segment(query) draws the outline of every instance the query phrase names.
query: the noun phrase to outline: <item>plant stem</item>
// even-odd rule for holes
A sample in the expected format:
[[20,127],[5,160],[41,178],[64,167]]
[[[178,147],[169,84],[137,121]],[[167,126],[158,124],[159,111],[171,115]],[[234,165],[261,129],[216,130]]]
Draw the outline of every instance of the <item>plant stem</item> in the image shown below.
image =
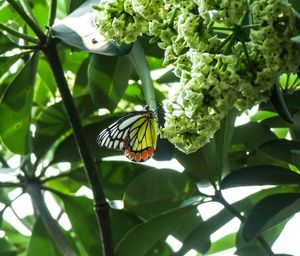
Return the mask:
[[7,0],[7,1],[16,11],[23,19],[33,31],[36,34],[40,41],[42,43],[46,42],[47,38],[46,36],[36,23],[32,20],[20,5],[14,0]]
[[0,156],[0,163],[3,165],[1,166],[8,168],[6,167],[10,167],[9,166],[7,162],[2,155],[1,153]]
[[55,244],[61,253],[66,256],[78,256],[78,255],[65,236],[55,220],[52,217],[45,203],[44,198],[42,194],[41,187],[38,181],[29,181],[24,190],[30,195],[35,210],[37,214],[41,219],[47,230],[51,235]]
[[0,182],[0,188],[15,187],[21,187],[22,185],[20,183],[6,182]]
[[[216,196],[215,194],[214,200],[222,204],[232,215],[236,217],[242,222],[243,222],[245,221],[245,217],[236,209],[226,201],[221,192],[222,191],[216,191]],[[256,237],[256,239],[260,244],[267,254],[267,255],[271,256],[273,256],[275,255],[271,249],[269,245],[264,238],[260,235]]]
[[226,31],[233,31],[234,29],[233,28],[223,27],[213,27],[214,30],[219,30],[223,31],[221,30]]
[[24,34],[19,32],[19,31],[16,30],[11,28],[8,26],[2,23],[0,23],[0,29],[7,32],[8,33],[15,36],[23,39],[30,42],[34,43],[38,43],[38,39],[35,38]]
[[57,4],[57,0],[51,0],[50,11],[48,21],[48,26],[52,26],[54,22],[56,15]]
[[47,58],[52,70],[66,110],[70,125],[71,125],[77,146],[85,167],[86,173],[93,193],[95,204],[95,208],[101,236],[103,248],[103,255],[108,256],[114,255],[113,247],[112,235],[109,214],[109,206],[106,200],[99,177],[96,166],[87,143],[85,137],[77,111],[75,107],[73,99],[68,86],[58,54],[55,43],[56,42],[52,40],[48,42],[47,47],[43,49],[44,53]]

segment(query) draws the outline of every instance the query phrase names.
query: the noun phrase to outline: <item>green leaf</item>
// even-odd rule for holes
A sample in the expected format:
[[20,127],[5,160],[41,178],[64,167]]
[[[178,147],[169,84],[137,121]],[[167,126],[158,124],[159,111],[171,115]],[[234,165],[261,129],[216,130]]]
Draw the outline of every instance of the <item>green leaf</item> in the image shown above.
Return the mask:
[[89,57],[85,59],[84,60],[81,64],[77,72],[74,84],[73,95],[76,96],[82,95],[88,93],[88,68],[90,59]]
[[234,187],[246,186],[269,185],[297,184],[300,184],[300,175],[287,169],[281,167],[275,166],[271,166],[265,165],[267,166],[255,166],[247,167],[234,171],[228,175],[222,180],[221,184],[221,188],[224,189]]
[[16,48],[16,44],[15,44],[5,35],[1,32],[0,33],[0,54],[2,54],[6,52],[15,48]]
[[[83,127],[85,135],[91,151],[95,159],[99,159],[99,158],[107,156],[120,155],[120,152],[115,150],[110,150],[104,147],[100,148],[96,141],[97,135],[115,119],[121,116],[119,114],[115,115],[101,116],[102,122],[95,122],[89,125]],[[54,163],[63,162],[76,162],[81,161],[76,144],[74,138],[73,133],[64,139],[58,146],[55,151],[52,162]]]
[[[67,118],[63,103],[59,102],[43,110],[38,119],[36,125],[36,131],[35,136],[33,142],[34,148],[34,152],[39,160],[49,149],[60,137],[70,130],[70,126]],[[83,119],[94,111],[95,107],[91,104],[91,100],[89,95],[85,95],[74,98],[75,105],[78,110],[80,118]],[[72,150],[73,150],[76,157],[78,154],[76,146],[74,142]],[[74,140],[73,135],[71,135],[73,140]],[[95,140],[96,140],[96,135],[94,136]],[[63,152],[66,154],[69,152]]]
[[5,74],[14,63],[18,60],[19,60],[20,56],[21,55],[14,55],[12,56],[8,56],[10,57],[4,56],[0,56],[0,64],[1,62],[0,69],[0,79],[4,73]]
[[268,255],[263,248],[259,245],[255,244],[256,245],[247,245],[243,247],[239,248],[238,249],[235,253],[235,255],[244,256],[251,256],[255,255],[264,256],[268,256]]
[[291,40],[295,43],[299,45],[300,45],[300,35],[298,35],[291,38]]
[[276,139],[276,136],[270,131],[269,127],[266,126],[260,123],[255,122],[251,122],[244,125],[239,126],[234,129],[233,139],[232,140],[232,144],[240,144],[245,145],[249,148],[253,149],[257,149],[261,144],[269,140]]
[[48,256],[59,256],[61,255],[59,251],[57,249],[51,236],[49,235],[47,230],[42,222],[43,221],[39,218],[38,218],[35,224],[33,229],[32,234],[27,253],[27,256],[41,256],[39,255]]
[[291,217],[296,213],[300,211],[300,193],[281,193],[268,196],[263,199],[257,203],[246,217],[243,229],[243,235],[246,240],[250,240],[254,238],[258,235],[274,226],[279,223]]
[[185,200],[198,194],[197,185],[184,174],[171,170],[166,169],[162,170],[155,170],[149,171],[141,175],[130,184],[127,189],[124,196],[124,206],[127,210],[131,211],[140,216],[147,219],[158,215],[166,211],[177,207]]
[[172,230],[174,228],[181,223],[185,215],[194,210],[195,206],[188,206],[190,207],[181,208],[168,212],[151,219],[143,224],[138,225],[129,231],[125,237],[121,240],[116,249],[116,255],[121,256],[142,256],[146,254],[154,245],[162,239],[165,239]]
[[218,253],[225,250],[232,248],[235,246],[236,234],[237,233],[231,233],[212,243],[212,244],[208,252],[207,251],[208,256],[210,254]]
[[300,10],[300,4],[298,0],[289,0],[288,2],[293,5],[292,6],[299,14]]
[[92,99],[95,105],[100,108],[107,108],[113,112],[123,95],[127,86],[130,73],[131,66],[127,56],[113,57],[104,56],[98,55],[93,55],[90,60],[88,71],[88,85]]
[[70,220],[73,229],[77,237],[86,251],[89,256],[97,256],[101,255],[102,250],[99,243],[99,239],[98,227],[96,218],[95,214],[93,210],[93,205],[92,201],[84,197],[76,197],[59,195],[62,200],[63,200],[66,212]]
[[118,244],[119,242],[124,236],[127,232],[135,226],[141,223],[141,220],[135,216],[135,215],[124,210],[119,210],[111,209],[110,211],[110,215],[111,225],[113,236],[113,240],[115,244]]
[[293,119],[288,109],[284,99],[282,93],[281,89],[277,81],[275,83],[272,89],[272,93],[270,97],[270,99],[274,107],[279,115],[287,122],[292,124],[293,123]]
[[[123,44],[119,47],[114,41],[107,41],[99,32],[94,24],[93,20],[95,11],[92,7],[93,4],[99,4],[100,0],[89,0],[86,1],[69,15],[62,20],[58,21],[51,27],[52,35],[55,37],[60,39],[66,44],[84,51],[100,54],[112,56],[117,56],[127,54],[131,47],[130,45]],[[86,24],[83,27],[82,24]]]
[[129,54],[130,59],[142,83],[143,92],[146,100],[146,104],[150,106],[151,111],[156,109],[156,103],[154,89],[149,67],[145,57],[143,48],[142,47],[139,43],[137,40]]
[[39,61],[38,68],[38,73],[43,82],[46,84],[53,97],[55,97],[55,94],[57,90],[56,82],[52,73],[52,71],[49,64],[46,60],[42,59]]
[[173,70],[170,70],[168,71],[161,76],[156,80],[159,83],[171,83],[178,82],[180,81],[179,77],[178,77],[174,74]]
[[0,255],[3,256],[16,256],[17,254],[17,248],[9,242],[7,238],[5,237],[1,238],[0,239]]
[[47,0],[41,0],[37,1],[31,2],[30,8],[35,19],[41,28],[44,29],[46,24],[48,23],[49,3]]
[[260,146],[260,150],[266,154],[272,157],[272,158],[287,162],[287,163],[292,164],[300,168],[300,157],[299,159],[300,151],[300,142],[296,141],[291,141],[283,139],[279,139],[277,140],[273,140],[266,142]]
[[180,163],[185,169],[185,173],[195,181],[210,184],[210,178],[217,179],[216,173],[218,172],[217,167],[215,159],[216,157],[216,144],[214,140],[204,146],[194,153],[188,154],[188,155],[178,150],[175,150],[175,154],[174,156]]
[[38,59],[38,54],[34,54],[17,76],[9,86],[4,95],[0,104],[0,112],[1,118],[6,122],[0,122],[0,135],[5,145],[13,152],[19,154],[27,154],[30,150],[31,139],[29,130],[31,115],[31,111],[33,99],[36,71]]

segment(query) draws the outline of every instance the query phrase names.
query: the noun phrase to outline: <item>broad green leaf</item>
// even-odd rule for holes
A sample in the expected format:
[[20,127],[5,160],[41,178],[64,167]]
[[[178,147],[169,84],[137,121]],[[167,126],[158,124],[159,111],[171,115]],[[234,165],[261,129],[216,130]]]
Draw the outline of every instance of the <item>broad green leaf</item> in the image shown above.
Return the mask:
[[171,248],[164,240],[165,239],[161,239],[161,241],[160,241],[153,246],[145,255],[146,256],[169,256],[173,254],[173,252]]
[[0,255],[3,256],[17,256],[17,248],[8,241],[7,237],[4,237],[0,238]]
[[16,44],[11,41],[7,36],[2,33],[2,31],[0,31],[0,54],[2,54],[6,52],[15,48],[16,48]]
[[[137,177],[142,174],[148,171],[153,170],[153,168],[145,165],[141,165],[126,161],[100,161],[97,165],[99,173],[102,179],[102,183],[106,197],[110,200],[122,200],[126,189],[131,182]],[[87,181],[86,174],[83,168],[79,168],[68,173],[64,173],[64,175],[58,179],[54,179],[46,184],[50,187],[56,189],[65,193],[76,193],[80,187],[84,185],[89,186]]]
[[165,239],[172,230],[174,228],[181,223],[185,216],[185,215],[194,210],[195,206],[187,206],[189,207],[180,208],[163,214],[151,219],[144,223],[136,226],[128,232],[124,238],[120,242],[116,248],[116,256],[141,256],[146,255],[153,246],[162,239]]
[[93,210],[94,209],[92,201],[84,197],[78,197],[66,196],[60,195],[60,197],[63,201],[65,208],[67,214],[70,220],[73,229],[77,237],[86,251],[89,256],[101,256],[102,250],[99,242],[100,240],[97,222],[95,214]]
[[[291,6],[295,9],[296,13],[295,11],[295,16],[299,18],[297,19],[300,19],[300,14],[299,16],[300,10],[300,5],[299,1],[295,0],[288,0],[289,3],[293,5]],[[296,27],[299,29],[297,30],[300,30],[300,26]],[[299,23],[299,22],[300,21],[296,22]]]
[[[19,55],[14,55],[12,56],[8,56],[10,57],[4,56],[0,56],[0,64],[1,62],[0,69],[0,77],[1,79],[2,75],[6,73],[10,68],[21,56]],[[1,92],[0,95],[2,94]]]
[[140,216],[147,219],[158,215],[168,210],[178,207],[185,200],[198,194],[197,184],[190,179],[184,174],[172,170],[164,169],[162,170],[155,170],[149,171],[141,175],[132,182],[128,187],[124,196],[124,206],[127,210],[131,211]]
[[30,126],[31,115],[31,111],[33,99],[36,71],[38,59],[38,54],[34,54],[17,76],[12,82],[9,87],[5,92],[0,104],[0,112],[1,118],[6,121],[0,123],[0,135],[4,143],[12,152],[20,154],[27,154],[30,150],[31,142],[29,126]]
[[[95,122],[91,124],[83,127],[85,135],[91,151],[95,159],[100,159],[101,157],[117,155],[123,154],[119,151],[106,149],[105,147],[99,147],[97,143],[97,135],[114,120],[118,117],[120,117],[119,113],[118,115],[111,115],[99,117],[100,120],[103,120],[100,122]],[[54,153],[54,156],[52,161],[53,163],[64,162],[76,162],[81,161],[76,144],[74,139],[73,134],[66,136],[66,138],[59,144]]]
[[[259,110],[260,111],[256,111],[258,112],[252,116],[251,117],[251,121],[254,122],[259,122],[263,121],[262,122],[266,119],[268,119],[274,117],[278,117],[278,116],[275,112]],[[280,120],[282,124],[282,119],[280,119]]]
[[39,25],[42,30],[44,30],[45,27],[48,23],[49,6],[49,1],[45,0],[41,0],[37,1],[34,1],[30,7],[32,13]]
[[[17,249],[18,247],[18,256],[20,252],[26,252],[28,248],[30,240],[30,237],[26,236],[23,235],[10,224],[4,220],[3,221],[1,229],[5,231],[5,235],[9,238],[9,242],[13,244]],[[25,256],[27,254],[21,254]]]
[[269,127],[263,125],[263,124],[255,122],[251,122],[244,125],[239,126],[235,128],[232,141],[232,144],[240,144],[244,145],[249,148],[253,149],[257,149],[261,144],[267,141],[272,139],[276,139],[276,136],[270,131]]
[[38,68],[38,73],[43,82],[46,84],[53,97],[55,97],[55,93],[57,90],[56,82],[52,73],[50,66],[46,60],[42,59],[39,61]]
[[246,217],[243,229],[243,234],[245,239],[248,240],[255,238],[258,235],[274,226],[279,223],[291,217],[296,213],[300,211],[300,193],[279,193],[281,194],[276,194],[266,197],[257,203]]
[[256,244],[257,245],[247,245],[241,248],[237,248],[239,249],[235,252],[236,255],[243,256],[251,256],[255,255],[264,256],[268,256],[268,255],[265,251],[261,246]]
[[[70,130],[70,127],[62,101],[43,110],[37,121],[36,126],[36,131],[35,136],[33,141],[34,147],[34,152],[38,158],[42,157],[57,140],[63,135]],[[78,110],[78,114],[82,120],[84,118],[93,112],[96,108],[91,104],[90,95],[84,95],[74,98],[75,105]],[[73,151],[78,154],[76,146],[74,145]],[[72,137],[73,141],[75,139]]]
[[56,248],[55,244],[41,220],[42,219],[38,218],[33,229],[31,238],[27,252],[27,256],[41,256],[39,255],[48,256],[59,256],[61,255],[57,248]]
[[291,38],[291,40],[295,43],[299,45],[300,45],[300,35],[298,35]]
[[279,139],[275,140],[271,140],[266,142],[260,146],[260,150],[264,153],[275,159],[278,159],[294,165],[298,167],[299,169],[300,165],[300,142],[296,141],[292,141],[283,139]]
[[278,116],[271,116],[273,117],[269,117],[261,121],[262,124],[265,125],[269,127],[276,128],[281,128],[288,127],[292,126],[292,125],[286,122],[281,118]]
[[[255,249],[258,253],[260,250],[262,255],[265,255],[266,251],[265,250],[262,246],[257,239],[247,240],[244,239],[243,231],[244,227],[244,224],[242,223],[236,235],[236,245],[237,251],[241,251],[242,253],[244,250],[245,255],[250,255],[246,253],[248,253],[249,248]],[[288,220],[286,220],[264,232],[260,239],[264,239],[266,243],[271,248],[274,243],[277,239],[285,226]]]
[[178,82],[180,81],[180,77],[179,79],[174,73],[173,70],[169,70],[161,76],[156,80],[159,83],[171,83]]
[[297,184],[300,184],[300,174],[291,171],[291,170],[276,166],[256,166],[246,167],[232,172],[223,179],[221,183],[221,188],[224,189],[232,187],[246,186],[269,185]]
[[195,181],[198,182],[200,181],[204,183],[210,184],[209,178],[216,179],[218,178],[216,175],[217,167],[215,159],[216,157],[216,144],[214,139],[210,142],[194,153],[192,153],[187,155],[176,149],[174,156],[180,163],[185,169],[185,173]]
[[0,213],[0,227],[1,229],[3,218],[3,214],[4,210],[1,210]]
[[82,95],[87,93],[89,92],[88,87],[88,68],[90,59],[88,58],[86,58],[81,64],[77,72],[74,84],[73,95],[76,96]]
[[110,211],[110,215],[111,225],[113,236],[113,240],[115,244],[118,244],[119,242],[124,236],[127,232],[135,226],[141,223],[141,220],[135,216],[135,215],[124,210],[119,210],[111,209]]
[[197,251],[202,253],[206,253],[210,247],[211,244],[209,235],[205,237],[203,236],[197,237],[199,236],[190,236],[190,234],[194,231],[195,227],[196,227],[202,223],[203,223],[203,220],[199,214],[199,212],[196,208],[195,210],[186,215],[184,219],[182,220],[181,224],[176,227],[172,232],[171,235],[173,236],[180,241],[185,241],[182,246],[178,252],[176,252],[176,255],[184,255],[190,251],[192,249],[197,250]]
[[99,4],[100,0],[89,0],[86,1],[69,15],[63,19],[57,22],[51,27],[52,35],[57,38],[61,39],[65,44],[75,47],[81,50],[104,55],[116,56],[125,54],[129,51],[131,46],[125,45],[118,46],[115,42],[111,41],[107,41],[99,32],[94,24],[93,20],[95,11],[92,7],[93,4]]
[[123,95],[126,87],[128,83],[130,73],[131,65],[128,56],[112,57],[97,55],[93,55],[90,60],[88,71],[88,85],[92,99],[95,105],[100,108],[107,108],[113,112]]
[[227,235],[212,243],[212,244],[208,252],[207,253],[208,255],[221,252],[222,251],[235,247],[236,233],[232,233]]

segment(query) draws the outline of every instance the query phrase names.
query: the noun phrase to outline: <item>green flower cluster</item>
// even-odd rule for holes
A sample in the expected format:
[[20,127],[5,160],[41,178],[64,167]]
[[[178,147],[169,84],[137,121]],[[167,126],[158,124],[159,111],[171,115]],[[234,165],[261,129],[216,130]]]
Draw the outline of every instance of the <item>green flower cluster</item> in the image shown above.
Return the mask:
[[290,39],[296,33],[295,22],[292,8],[286,0],[265,0],[255,1],[251,4],[246,0],[116,0],[102,0],[100,4],[96,22],[99,27],[99,31],[108,39],[112,39],[119,43],[123,42],[130,43],[135,41],[137,37],[145,34],[151,36],[151,42],[157,42],[160,47],[165,50],[164,65],[173,65],[175,74],[180,78],[180,85],[174,95],[163,102],[165,110],[165,127],[161,129],[161,135],[167,138],[181,150],[187,153],[194,152],[207,143],[218,129],[222,120],[233,107],[244,109],[264,100],[268,97],[271,88],[280,74],[296,72],[299,62],[300,52]]

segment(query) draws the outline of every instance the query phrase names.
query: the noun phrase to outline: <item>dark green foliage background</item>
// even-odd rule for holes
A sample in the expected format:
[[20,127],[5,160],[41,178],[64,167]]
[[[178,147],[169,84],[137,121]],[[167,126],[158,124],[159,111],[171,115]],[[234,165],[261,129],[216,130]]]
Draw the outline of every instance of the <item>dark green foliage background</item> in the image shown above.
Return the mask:
[[[299,185],[300,151],[300,99],[298,79],[281,79],[281,90],[269,101],[260,105],[258,111],[249,123],[234,128],[234,120],[239,113],[232,111],[224,121],[221,128],[211,142],[196,153],[185,155],[163,140],[159,142],[155,158],[161,161],[174,157],[186,168],[182,174],[168,169],[158,169],[134,163],[115,161],[102,161],[103,157],[118,155],[120,153],[97,147],[96,135],[111,122],[125,113],[133,110],[133,106],[144,101],[140,79],[144,86],[151,86],[148,72],[162,67],[162,51],[154,45],[149,45],[145,37],[140,41],[146,56],[134,51],[135,59],[129,47],[122,49],[110,48],[112,55],[122,52],[123,56],[107,56],[80,51],[61,43],[58,44],[59,55],[91,150],[103,183],[105,194],[111,205],[110,215],[116,256],[166,256],[173,255],[171,248],[165,242],[166,237],[171,234],[183,243],[183,247],[175,255],[183,255],[192,249],[204,254],[211,254],[235,247],[240,255],[268,255],[256,238],[262,238],[271,246],[280,234],[289,218],[299,211],[300,189]],[[74,194],[84,185],[89,187],[62,102],[53,100],[60,97],[49,64],[41,52],[34,53],[34,47],[19,47],[21,40],[0,30],[0,54],[12,51],[11,56],[5,55],[0,56],[0,173],[17,173],[6,163],[13,155],[21,155],[20,168],[27,176],[38,176],[42,189],[50,191],[61,208],[61,213],[66,213],[73,229],[63,232],[78,255],[101,256],[101,249],[92,200]],[[0,202],[6,206],[0,212],[0,228],[6,235],[0,238],[0,256],[23,255],[36,256],[61,255],[51,236],[37,215],[28,216],[21,220],[32,232],[30,238],[23,235],[2,218],[3,212],[12,204],[7,194],[17,187],[26,187],[21,182],[9,183],[0,181]],[[198,191],[198,184],[219,186],[221,190],[241,186],[273,185],[230,205],[225,201],[218,190],[215,195],[205,195]],[[26,35],[35,36],[31,30],[6,1],[0,1],[0,22],[14,28],[21,28]],[[25,0],[40,27],[44,29],[48,22],[49,0]],[[241,211],[245,214],[240,218],[243,222],[238,232],[227,235],[214,243],[210,243],[210,235],[236,217]],[[196,207],[208,200],[217,201],[226,207],[218,213],[204,222],[199,215]],[[167,72],[154,82],[158,105],[166,96],[165,85],[179,81],[171,72]],[[58,0],[57,17],[64,18],[84,1]],[[45,170],[50,167],[55,168],[59,174],[50,178],[45,176]],[[61,171],[58,165],[63,162],[71,163],[69,171]],[[96,112],[101,108],[108,108],[112,113],[100,116]],[[115,208],[116,200],[124,202],[124,209]],[[296,10],[300,9],[298,1],[292,1]],[[30,159],[32,152],[36,157],[36,162]],[[292,140],[285,139],[288,131]],[[148,63],[150,70],[145,65],[144,59]],[[65,42],[71,40],[65,35]],[[134,65],[138,58],[140,65]],[[31,42],[24,46],[34,46]],[[11,73],[12,66],[17,70]],[[49,161],[47,166],[42,164]]]

